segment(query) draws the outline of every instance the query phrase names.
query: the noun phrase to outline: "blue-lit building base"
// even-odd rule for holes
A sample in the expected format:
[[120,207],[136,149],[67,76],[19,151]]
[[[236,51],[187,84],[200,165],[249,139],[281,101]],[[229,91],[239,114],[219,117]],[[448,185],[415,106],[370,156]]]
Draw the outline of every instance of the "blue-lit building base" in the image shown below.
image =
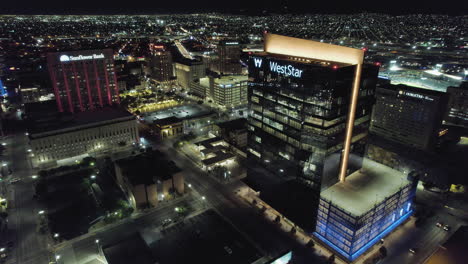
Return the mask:
[[312,234],[322,241],[328,246],[329,246],[337,253],[348,260],[353,261],[357,259],[361,255],[374,245],[381,239],[392,231],[411,216],[414,211],[411,210],[401,217],[375,237],[353,254],[351,255],[345,252],[341,249],[336,246],[326,238],[316,232]]

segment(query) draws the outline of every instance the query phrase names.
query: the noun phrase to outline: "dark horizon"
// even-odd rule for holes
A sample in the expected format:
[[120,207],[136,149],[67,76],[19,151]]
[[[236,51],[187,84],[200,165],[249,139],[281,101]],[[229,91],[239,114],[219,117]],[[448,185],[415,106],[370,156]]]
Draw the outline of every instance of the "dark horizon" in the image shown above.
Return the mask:
[[20,0],[13,3],[5,3],[0,11],[0,14],[6,15],[10,14],[25,15],[111,15],[137,15],[170,14],[209,13],[213,12],[220,13],[254,15],[283,14],[281,13],[302,14],[345,14],[368,13],[377,13],[393,15],[426,14],[466,15],[466,11],[468,7],[467,3],[457,3],[444,2],[444,5],[437,4],[394,1],[390,5],[386,5],[381,2],[367,0],[358,2],[340,1],[323,1],[309,2],[305,3],[299,0],[279,0],[250,2],[243,0],[230,3],[212,0],[206,0],[197,2],[179,1],[177,6],[168,2],[142,7],[141,1],[132,1],[132,6],[124,5],[118,5],[114,2],[108,1],[104,1],[97,3],[83,1],[82,4],[89,7],[61,7],[61,3],[56,0],[46,0],[39,3],[26,0]]

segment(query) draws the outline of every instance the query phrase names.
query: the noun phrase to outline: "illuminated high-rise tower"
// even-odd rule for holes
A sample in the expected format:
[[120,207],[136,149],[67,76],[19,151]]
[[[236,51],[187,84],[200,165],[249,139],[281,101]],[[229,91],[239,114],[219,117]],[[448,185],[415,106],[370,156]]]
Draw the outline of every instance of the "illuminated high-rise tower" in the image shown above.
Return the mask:
[[112,49],[105,49],[103,50],[98,50],[76,51],[49,53],[47,59],[50,77],[52,82],[58,108],[60,112],[77,112],[84,111],[115,104],[119,104],[119,94],[114,66],[113,53]]
[[152,56],[150,62],[151,74],[153,78],[157,81],[161,82],[165,82],[170,81],[173,76],[173,65],[171,52],[163,45],[150,45],[150,50]]
[[241,65],[240,61],[241,51],[241,46],[238,41],[228,41],[220,41],[217,46],[218,54],[219,58],[217,64],[217,71],[222,74],[241,74]]
[[[346,176],[360,167],[365,148],[364,142],[367,137],[378,72],[378,66],[363,64],[363,50],[350,48],[271,34],[265,34],[265,52],[252,54],[249,61],[249,106],[250,114],[248,127],[249,131],[248,148],[250,159],[259,161],[276,174],[293,179],[300,191],[285,194],[291,197],[298,197],[300,192],[306,193],[304,197],[296,200],[308,199],[307,204],[294,207],[295,212],[306,213],[297,219],[285,212],[286,216],[303,227],[313,229],[321,190],[325,189],[339,181],[345,181]],[[354,152],[353,161],[348,167],[349,154]]]

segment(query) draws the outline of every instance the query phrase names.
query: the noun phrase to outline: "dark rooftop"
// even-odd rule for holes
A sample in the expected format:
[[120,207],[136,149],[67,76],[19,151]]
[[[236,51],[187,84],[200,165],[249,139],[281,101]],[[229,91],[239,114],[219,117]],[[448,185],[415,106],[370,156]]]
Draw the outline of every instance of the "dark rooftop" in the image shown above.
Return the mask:
[[108,264],[127,264],[131,263],[146,264],[154,264],[155,260],[148,246],[139,233],[136,233],[112,245],[107,246],[103,247],[103,252]]
[[379,88],[387,89],[395,91],[401,90],[414,92],[426,95],[439,96],[443,96],[447,94],[444,92],[437,91],[423,88],[415,87],[402,84],[388,84],[381,83],[381,84],[376,87]]
[[182,122],[182,119],[179,118],[174,116],[171,116],[166,118],[160,119],[153,121],[153,125],[154,124],[160,127],[169,125]]
[[217,124],[220,128],[225,129],[230,131],[246,129],[247,125],[247,119],[243,118],[238,118],[240,119],[237,119]]
[[166,180],[172,177],[176,173],[182,171],[175,164],[173,161],[167,160],[165,156],[162,152],[155,150],[138,155],[115,161],[116,163],[121,169],[124,176],[125,175],[133,185],[144,184],[148,185],[150,184],[154,184],[157,179]]
[[[113,107],[107,107],[102,109],[91,111],[80,112],[72,115],[65,113],[58,113],[57,111],[55,118],[46,121],[37,119],[33,115],[28,121],[28,130],[30,134],[37,134],[41,133],[52,132],[56,130],[67,129],[72,129],[76,127],[85,126],[91,126],[94,124],[105,121],[111,121],[115,119],[127,118],[129,120],[135,117],[132,114],[125,110],[121,108]],[[40,105],[35,106],[40,108]]]

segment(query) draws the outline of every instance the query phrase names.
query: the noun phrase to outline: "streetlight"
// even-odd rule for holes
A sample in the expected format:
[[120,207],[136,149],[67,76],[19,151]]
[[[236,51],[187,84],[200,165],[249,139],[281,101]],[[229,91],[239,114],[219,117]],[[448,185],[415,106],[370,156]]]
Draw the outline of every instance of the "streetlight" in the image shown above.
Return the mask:
[[97,246],[98,254],[101,255],[101,249],[99,244],[100,240],[98,239],[96,239],[95,242]]
[[191,188],[193,186],[190,184],[188,184],[188,187]]
[[202,200],[206,200],[206,197],[204,196],[202,196]]
[[56,255],[55,258],[57,261],[62,257],[60,255]]
[[96,178],[96,175],[90,175],[92,176],[89,178],[94,179]]
[[59,237],[59,233],[55,233],[54,236],[54,238],[58,238]]
[[44,210],[40,210],[38,213],[40,215],[42,215],[46,212]]
[[0,252],[3,252],[7,249],[4,248],[0,248]]
[[31,178],[33,179],[37,179],[38,176],[36,175],[32,175]]

